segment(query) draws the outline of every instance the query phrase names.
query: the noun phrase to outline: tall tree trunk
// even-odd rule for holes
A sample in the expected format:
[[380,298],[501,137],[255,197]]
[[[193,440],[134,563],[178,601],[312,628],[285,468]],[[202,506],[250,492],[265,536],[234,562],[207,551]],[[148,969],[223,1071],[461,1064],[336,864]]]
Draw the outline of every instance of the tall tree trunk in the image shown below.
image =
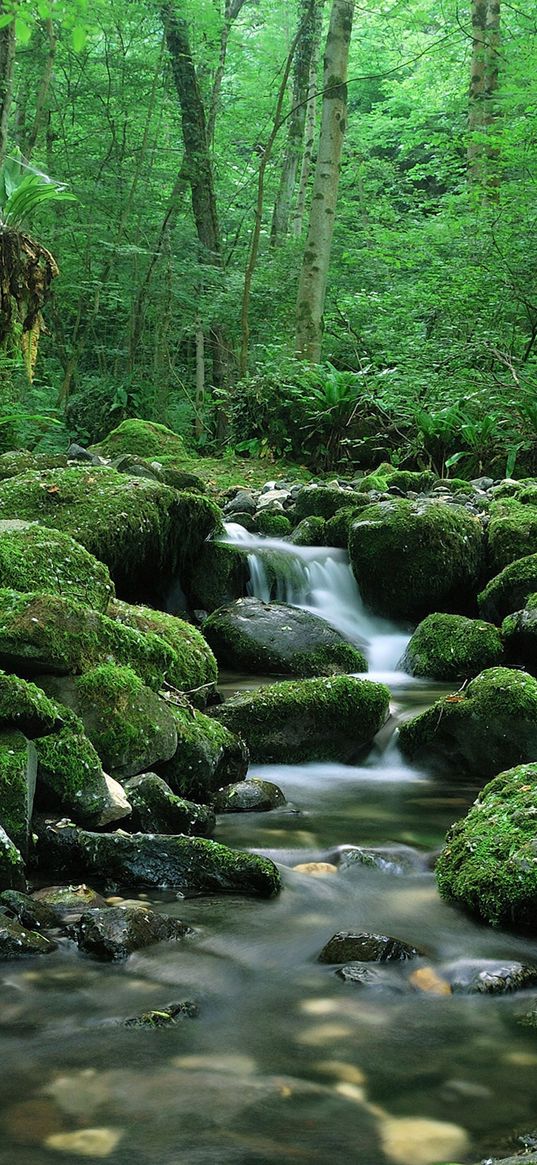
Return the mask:
[[333,0],[332,9],[324,59],[323,108],[318,154],[315,172],[309,227],[299,284],[297,304],[296,351],[298,358],[315,363],[320,363],[323,328],[323,317],[337,201],[342,151],[347,119],[347,71],[354,10],[354,0]]
[[232,26],[247,0],[225,0],[224,18],[220,38],[219,58],[213,84],[207,122],[207,140],[211,147],[213,143],[216,123],[220,100],[221,89],[224,76],[229,38]]
[[492,136],[496,117],[495,97],[499,82],[500,18],[500,0],[472,0],[472,49],[468,106],[468,141],[467,154],[469,183],[486,187],[490,178],[493,185],[497,180],[497,168],[493,165],[497,158],[497,151],[492,143],[486,141],[487,135]]
[[36,98],[35,110],[33,123],[26,139],[23,144],[22,151],[27,160],[30,160],[40,132],[47,125],[47,100],[53,73],[57,47],[57,39],[52,19],[49,18],[43,22],[41,28],[47,43],[45,60]]
[[[4,160],[7,146],[8,122],[13,93],[13,73],[16,43],[15,30],[15,19],[0,29],[0,166]],[[3,0],[0,0],[0,15],[6,14],[6,7]]]
[[298,41],[294,61],[294,78],[292,100],[292,108],[289,120],[288,136],[284,155],[279,187],[274,208],[271,231],[271,244],[275,247],[288,232],[291,209],[295,190],[297,174],[303,154],[305,129],[312,58],[320,33],[323,0],[299,0]]
[[[294,236],[298,237],[302,234],[308,185],[311,172],[317,120],[317,98],[321,27],[322,20],[319,20],[319,25],[311,59],[306,108],[304,145],[296,204],[292,219],[291,228]],[[325,0],[320,0],[322,6]]]

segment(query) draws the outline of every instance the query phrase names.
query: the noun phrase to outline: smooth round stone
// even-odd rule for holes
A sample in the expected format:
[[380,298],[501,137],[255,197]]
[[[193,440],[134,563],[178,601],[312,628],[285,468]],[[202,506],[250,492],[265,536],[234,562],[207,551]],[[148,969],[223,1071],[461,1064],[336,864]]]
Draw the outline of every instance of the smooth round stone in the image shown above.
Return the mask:
[[316,862],[312,861],[299,864],[291,868],[296,872],[318,877],[328,875],[338,874],[338,867],[328,862]]
[[375,963],[400,962],[415,958],[421,953],[418,949],[396,938],[389,936],[365,932],[342,931],[335,934],[324,947],[319,956],[319,961],[323,963],[371,962]]
[[228,785],[219,790],[214,801],[214,810],[219,813],[250,812],[264,812],[286,805],[286,800],[282,791],[276,784],[256,778],[251,778],[246,780]]

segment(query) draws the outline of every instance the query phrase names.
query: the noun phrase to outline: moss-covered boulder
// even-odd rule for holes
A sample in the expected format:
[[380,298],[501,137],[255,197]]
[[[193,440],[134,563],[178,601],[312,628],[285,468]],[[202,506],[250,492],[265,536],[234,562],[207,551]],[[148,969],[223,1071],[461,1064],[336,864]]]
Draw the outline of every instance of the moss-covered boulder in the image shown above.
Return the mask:
[[125,817],[130,813],[130,805],[117,782],[104,773],[99,756],[85,733],[82,721],[65,706],[65,723],[61,731],[41,738],[36,742],[37,760],[37,780],[36,803],[39,808],[69,816],[82,825],[101,826]]
[[490,580],[478,596],[479,612],[482,617],[499,625],[507,615],[523,608],[529,596],[537,590],[537,553],[513,561]]
[[189,596],[193,608],[211,612],[245,593],[249,573],[246,556],[240,548],[216,542],[206,542],[200,550],[191,573]]
[[331,518],[337,511],[354,503],[355,498],[353,489],[344,489],[338,486],[327,486],[311,484],[303,487],[295,497],[295,515],[299,520],[310,516],[316,516],[326,519]]
[[511,662],[522,665],[533,674],[537,676],[537,593],[528,597],[526,608],[506,617],[502,625],[502,634],[504,639],[506,654]]
[[347,676],[339,676],[326,679],[309,679],[298,682],[286,681],[261,688],[256,691],[238,693],[222,705],[212,710],[210,715],[245,740],[254,762],[298,763],[314,760],[330,760],[350,762],[358,756],[362,748],[369,744],[386,719],[389,707],[389,690],[383,685]]
[[364,509],[371,504],[370,498],[364,494],[366,500],[364,504],[360,506],[345,507],[337,512],[333,517],[326,521],[325,526],[325,543],[327,546],[340,548],[346,550],[348,546],[350,530],[353,522],[358,515],[361,509]]
[[0,913],[0,960],[10,960],[33,957],[37,955],[49,954],[57,949],[57,943],[41,934],[20,926],[16,921]]
[[487,558],[489,575],[495,575],[516,560],[535,554],[537,550],[537,505],[525,505],[514,499],[505,499],[493,503],[490,509],[490,519],[487,532]]
[[6,833],[2,826],[0,826],[0,890],[24,890],[26,885],[24,862],[22,856]]
[[98,559],[107,565],[122,598],[136,601],[161,600],[178,576],[187,590],[191,570],[207,537],[221,528],[220,511],[210,500],[194,493],[181,493],[157,482],[127,475],[106,467],[78,467],[46,472],[28,472],[0,484],[0,519],[15,518],[38,522],[45,527],[59,530],[70,535]]
[[16,729],[31,738],[46,735],[62,727],[61,710],[47,698],[41,688],[34,684],[25,681],[16,676],[0,672],[0,731]]
[[257,514],[255,521],[255,527],[258,533],[267,536],[275,538],[281,538],[291,533],[292,526],[290,520],[285,514],[264,509]]
[[166,674],[167,683],[187,694],[191,703],[202,709],[215,689],[217,678],[217,666],[214,654],[203,636],[193,625],[175,616],[144,606],[114,601],[109,608],[109,616],[124,626],[146,634],[151,633],[163,639],[172,650],[174,658]]
[[219,893],[243,894],[269,898],[278,894],[281,885],[279,872],[273,862],[257,855],[234,850],[209,840],[192,837],[145,834],[126,835],[121,832],[102,834],[80,830],[69,822],[38,824],[36,852],[40,870],[52,869],[68,877],[77,876],[105,878],[108,883],[141,887],[169,887],[180,891],[186,896]]
[[180,436],[162,424],[136,418],[123,421],[98,444],[91,447],[91,451],[103,457],[111,458],[124,454],[131,454],[140,458],[158,459],[164,456],[175,458],[180,462],[185,460],[187,456],[184,441]]
[[419,471],[399,470],[395,470],[387,475],[387,482],[388,488],[398,488],[402,493],[410,492],[423,493],[431,490],[438,480],[437,475],[433,472],[429,470]]
[[114,593],[114,587],[107,567],[96,559],[69,535],[56,530],[48,529],[35,523],[21,524],[21,528],[12,529],[9,521],[0,523],[0,588],[11,588],[24,592],[45,592],[69,597],[84,603],[98,611],[105,612]]
[[503,667],[496,667],[483,672],[472,681],[465,690],[439,700],[423,713],[403,724],[399,730],[399,744],[405,755],[419,762],[431,759],[442,769],[461,776],[487,780],[500,771],[513,765],[537,760],[537,680],[525,673]]
[[257,673],[302,676],[318,676],[367,671],[367,661],[360,651],[344,639],[342,635],[317,616],[284,603],[266,603],[254,598],[244,598],[217,610],[204,622],[204,633],[220,663],[235,670]]
[[149,633],[145,634],[122,625],[82,604],[57,596],[38,594],[23,594],[13,590],[0,590],[0,664],[22,675],[57,674],[79,674],[104,661],[131,666],[150,687],[159,688],[174,662],[174,654],[163,639]]
[[220,787],[244,779],[248,766],[248,752],[243,742],[223,725],[202,713],[170,702],[170,708],[174,716],[178,738],[177,750],[171,760],[157,766],[158,773],[179,796],[204,804],[211,803],[214,794]]
[[34,746],[22,733],[15,731],[8,732],[2,731],[0,735],[0,825],[23,857],[27,858],[31,818],[36,784],[37,764],[37,754]]
[[[195,473],[185,470],[178,469],[172,465],[165,465],[163,466],[159,464],[159,479],[165,484],[179,491],[185,491],[203,494],[207,492],[207,488],[204,481]],[[155,462],[151,462],[152,466],[155,467]]]
[[103,664],[78,677],[41,677],[40,682],[47,694],[73,711],[83,723],[86,734],[96,751],[106,772],[121,781],[146,770],[156,762],[169,760],[175,753],[177,746],[177,734],[174,718],[167,705],[159,696],[145,685],[131,668],[107,664]]
[[312,515],[301,520],[293,531],[289,540],[292,545],[310,547],[326,545],[325,538],[326,522],[324,518]]
[[395,618],[419,618],[436,610],[464,610],[470,606],[476,590],[482,564],[483,533],[480,521],[460,506],[450,506],[434,500],[409,501],[403,498],[379,502],[361,511],[351,526],[349,541],[349,553],[354,574],[364,600],[376,613]]
[[40,470],[45,469],[67,467],[67,456],[60,454],[46,454],[40,453],[34,454],[27,450],[14,450],[0,455],[0,481],[13,477],[30,469]]
[[147,833],[170,834],[181,834],[199,836],[211,836],[215,825],[215,814],[211,809],[180,797],[173,793],[165,781],[154,772],[147,772],[126,780],[124,787],[132,808],[132,813],[127,821],[129,831]]
[[422,676],[445,681],[469,679],[485,669],[500,665],[503,661],[503,645],[500,633],[495,625],[476,619],[470,619],[463,616],[439,613],[430,615],[421,622],[412,636],[399,666],[403,670],[414,676]]
[[468,814],[451,828],[436,867],[437,882],[442,896],[460,905],[493,925],[515,925],[537,930],[537,835],[535,823],[537,816],[537,763],[515,766],[502,772],[486,785]]

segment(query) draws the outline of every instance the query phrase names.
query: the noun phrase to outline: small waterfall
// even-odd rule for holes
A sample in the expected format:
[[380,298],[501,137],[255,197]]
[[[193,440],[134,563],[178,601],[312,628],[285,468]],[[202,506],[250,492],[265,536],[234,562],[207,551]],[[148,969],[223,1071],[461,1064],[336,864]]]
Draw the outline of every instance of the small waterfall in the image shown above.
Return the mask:
[[345,550],[323,547],[299,547],[283,540],[250,533],[237,523],[226,523],[224,542],[241,547],[246,554],[250,573],[248,591],[250,595],[266,602],[273,600],[284,602],[319,616],[337,630],[349,641],[362,648],[368,660],[370,671],[384,674],[393,673],[410,637],[388,621],[366,611]]

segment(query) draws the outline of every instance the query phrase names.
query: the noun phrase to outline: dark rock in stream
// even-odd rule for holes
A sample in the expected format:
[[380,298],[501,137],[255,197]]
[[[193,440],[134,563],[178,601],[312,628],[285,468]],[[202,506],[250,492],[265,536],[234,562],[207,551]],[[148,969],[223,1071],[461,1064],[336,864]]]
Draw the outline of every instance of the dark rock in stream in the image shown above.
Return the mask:
[[357,961],[367,963],[401,962],[415,958],[425,953],[394,937],[364,932],[342,931],[332,936],[319,955],[319,961],[323,963],[348,963]]
[[170,1003],[159,1009],[153,1009],[140,1015],[128,1018],[122,1022],[122,1027],[133,1028],[147,1028],[151,1029],[174,1026],[179,1022],[185,1019],[193,1019],[199,1017],[199,1007],[194,1001],[188,1001]]
[[54,915],[56,920],[55,925],[64,922],[73,922],[79,919],[84,912],[90,909],[103,908],[107,905],[105,899],[97,892],[84,884],[79,885],[57,886],[48,886],[34,892],[30,898],[39,906],[46,906]]
[[440,972],[450,984],[454,993],[461,994],[506,994],[530,988],[537,984],[537,966],[525,965],[517,961],[481,960],[469,960],[463,959],[439,968]]
[[402,845],[398,846],[371,849],[358,847],[343,850],[338,871],[345,874],[354,872],[358,868],[372,868],[387,873],[398,876],[413,874],[423,871],[426,867],[426,858],[410,847]]
[[14,918],[21,926],[34,930],[41,931],[57,927],[60,921],[59,916],[55,910],[44,901],[40,901],[27,894],[14,890],[7,890],[0,894],[0,908],[6,911],[9,916]]
[[0,914],[0,960],[11,960],[32,957],[36,955],[51,953],[58,948],[56,943],[40,934],[22,927],[14,920]]
[[39,866],[69,876],[75,874],[101,878],[115,885],[172,887],[190,896],[209,892],[243,894],[269,898],[279,893],[281,887],[280,874],[272,861],[246,852],[232,850],[226,846],[205,839],[169,835],[137,834],[129,835],[119,831],[105,835],[78,829],[72,822],[53,823],[41,820],[34,822],[37,834],[36,853]]
[[403,980],[396,978],[385,969],[366,962],[353,961],[337,969],[336,976],[348,984],[386,993],[399,995],[404,993],[408,990]]
[[88,955],[101,961],[118,961],[126,958],[135,951],[160,942],[178,939],[193,933],[192,929],[178,920],[152,911],[141,904],[139,907],[129,906],[120,906],[86,911],[70,930],[70,935],[77,943],[79,949]]
[[214,807],[217,813],[252,812],[264,812],[286,805],[286,799],[281,789],[274,783],[256,778],[250,778],[244,781],[232,784],[220,790],[216,795],[214,801]]
[[133,832],[142,832],[164,834],[182,834],[202,836],[208,836],[212,834],[215,824],[215,815],[212,809],[177,796],[163,779],[153,772],[145,772],[125,782],[124,788],[133,810],[127,823]]

